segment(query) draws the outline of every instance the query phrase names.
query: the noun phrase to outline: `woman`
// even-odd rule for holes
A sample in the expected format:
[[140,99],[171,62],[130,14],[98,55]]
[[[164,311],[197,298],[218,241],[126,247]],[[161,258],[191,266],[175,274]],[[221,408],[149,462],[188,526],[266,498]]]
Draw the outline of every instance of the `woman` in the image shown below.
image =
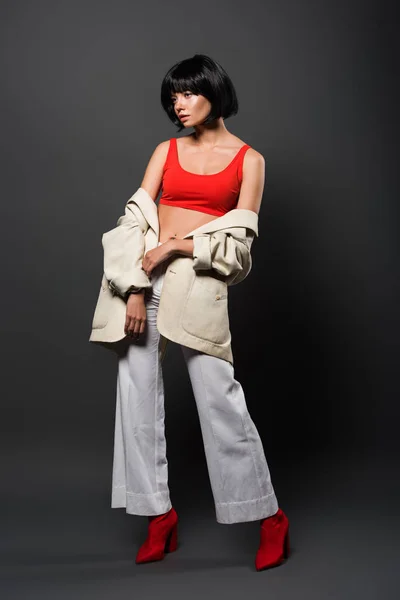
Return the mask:
[[[260,520],[260,543],[255,560],[256,569],[260,570],[280,564],[289,554],[288,518],[278,506],[259,434],[248,412],[242,386],[235,379],[226,319],[223,337],[209,324],[225,318],[227,298],[226,286],[233,283],[229,269],[243,248],[243,258],[251,245],[238,236],[229,256],[229,244],[233,243],[234,233],[247,228],[231,228],[238,223],[229,216],[238,215],[255,220],[259,212],[264,186],[264,157],[227,130],[223,121],[238,111],[237,97],[231,80],[220,65],[205,55],[197,55],[173,65],[162,82],[161,102],[171,121],[182,129],[193,127],[194,133],[160,143],[149,161],[139,191],[153,203],[162,189],[158,210],[159,236],[158,245],[142,254],[141,263],[148,283],[130,286],[124,294],[126,305],[124,331],[125,337],[118,351],[118,375],[113,474],[112,507],[124,507],[129,514],[148,515],[148,536],[136,555],[136,563],[163,559],[165,552],[177,549],[177,514],[170,502],[167,478],[166,442],[164,435],[164,391],[159,346],[160,336],[180,342],[188,370],[198,410],[218,523],[227,523]],[[201,294],[207,295],[211,289],[213,295],[206,311],[193,311],[180,330],[169,328],[177,298],[187,293],[192,307]],[[188,279],[196,269],[191,285],[191,295],[172,278],[183,267]],[[236,267],[242,279],[251,267],[242,260]],[[118,277],[107,273],[107,283],[118,291]],[[230,227],[213,232],[213,222]],[[168,302],[169,309],[159,314],[160,305]],[[208,279],[201,278],[198,272],[208,273]],[[201,232],[190,238],[188,232]],[[168,265],[168,290],[166,272]]]

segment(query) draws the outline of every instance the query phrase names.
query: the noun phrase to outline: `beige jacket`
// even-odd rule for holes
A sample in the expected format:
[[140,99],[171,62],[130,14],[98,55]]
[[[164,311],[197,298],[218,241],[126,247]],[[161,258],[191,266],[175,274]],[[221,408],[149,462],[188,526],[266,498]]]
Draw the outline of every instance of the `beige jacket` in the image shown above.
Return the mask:
[[[168,339],[221,358],[233,363],[228,312],[228,286],[241,282],[248,274],[252,268],[251,249],[254,235],[258,236],[258,214],[248,209],[234,209],[191,231],[183,239],[193,238],[194,247],[193,256],[173,255],[168,261],[161,293],[157,319],[157,327],[160,333],[159,353],[162,359]],[[151,287],[151,282],[142,268],[142,260],[146,252],[158,246],[159,226],[157,205],[146,191],[140,187],[126,203],[124,215],[119,218],[115,228],[103,234],[102,241],[104,252],[104,272],[93,318],[90,341],[104,344],[108,347],[125,337],[126,302],[123,297],[130,286]]]

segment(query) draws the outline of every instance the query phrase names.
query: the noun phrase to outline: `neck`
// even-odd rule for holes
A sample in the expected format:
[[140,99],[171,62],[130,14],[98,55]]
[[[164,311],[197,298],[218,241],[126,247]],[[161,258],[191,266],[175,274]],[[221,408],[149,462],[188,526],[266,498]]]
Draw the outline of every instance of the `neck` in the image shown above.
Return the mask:
[[217,145],[222,143],[229,135],[229,133],[225,126],[222,117],[212,123],[207,125],[196,125],[194,128],[194,132],[192,135],[193,141],[197,144],[201,146],[208,147],[213,147]]

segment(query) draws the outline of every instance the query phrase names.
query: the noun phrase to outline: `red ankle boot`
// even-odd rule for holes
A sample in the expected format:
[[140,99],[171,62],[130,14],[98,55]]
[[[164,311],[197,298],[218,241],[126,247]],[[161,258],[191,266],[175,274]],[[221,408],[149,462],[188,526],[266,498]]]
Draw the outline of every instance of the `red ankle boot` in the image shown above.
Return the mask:
[[255,566],[258,571],[279,565],[289,556],[289,521],[283,511],[279,508],[276,514],[261,521],[260,538],[260,545],[256,555]]
[[146,540],[139,549],[135,561],[137,564],[164,559],[165,552],[171,552],[177,550],[177,530],[178,516],[173,506],[168,512],[160,515],[149,516],[148,536]]

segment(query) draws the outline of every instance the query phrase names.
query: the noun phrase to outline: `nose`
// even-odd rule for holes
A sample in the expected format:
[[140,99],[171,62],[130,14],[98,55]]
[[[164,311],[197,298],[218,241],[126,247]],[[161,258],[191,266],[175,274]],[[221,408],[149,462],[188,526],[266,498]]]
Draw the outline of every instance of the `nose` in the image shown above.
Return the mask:
[[174,105],[177,113],[182,112],[183,112],[184,108],[184,102],[182,102],[182,99],[177,99]]

